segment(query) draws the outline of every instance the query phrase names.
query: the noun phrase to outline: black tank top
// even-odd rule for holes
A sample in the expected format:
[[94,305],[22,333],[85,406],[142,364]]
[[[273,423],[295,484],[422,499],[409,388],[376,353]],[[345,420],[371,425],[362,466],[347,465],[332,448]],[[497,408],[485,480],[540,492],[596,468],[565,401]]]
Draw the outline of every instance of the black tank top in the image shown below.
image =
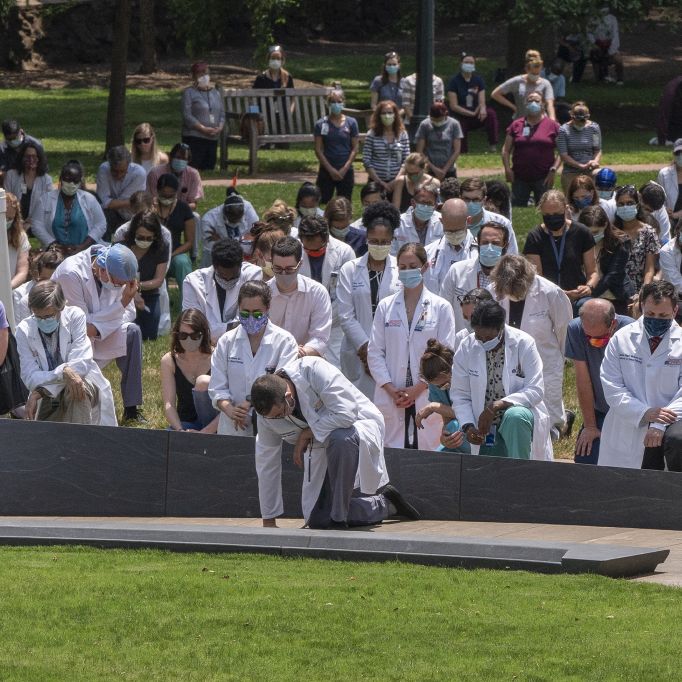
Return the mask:
[[[198,417],[194,403],[192,390],[194,386],[185,376],[177,364],[175,356],[172,356],[175,369],[174,373],[176,385],[176,409],[180,420],[184,422],[192,422],[197,421]],[[208,374],[211,373],[209,368]]]

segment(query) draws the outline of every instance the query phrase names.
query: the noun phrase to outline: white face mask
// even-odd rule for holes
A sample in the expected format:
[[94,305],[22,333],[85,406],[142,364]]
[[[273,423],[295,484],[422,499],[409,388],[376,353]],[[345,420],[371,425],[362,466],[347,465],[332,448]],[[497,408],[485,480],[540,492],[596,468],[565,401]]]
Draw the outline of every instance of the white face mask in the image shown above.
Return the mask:
[[445,231],[444,235],[449,244],[453,246],[458,246],[465,240],[467,232],[467,228],[462,230],[453,231]]
[[269,68],[274,71],[276,71],[280,69],[282,65],[282,61],[278,59],[271,59],[268,64]]
[[200,87],[204,87],[205,88],[209,86],[210,82],[210,75],[206,74],[203,75],[197,78],[197,83]]
[[178,339],[181,346],[185,351],[190,352],[196,351],[200,348],[202,341],[201,335],[197,340],[189,338],[185,339]]
[[147,241],[143,240],[135,239],[135,243],[138,248],[145,250],[150,248],[152,244],[152,242]]
[[311,217],[317,215],[317,209],[314,207],[299,207],[299,213],[304,217]]
[[495,349],[499,344],[501,340],[501,335],[499,335],[488,341],[483,342],[478,340],[478,342],[483,348],[485,352],[489,352]]
[[369,255],[373,260],[378,261],[383,261],[387,258],[390,253],[391,249],[391,245],[378,245],[368,244],[368,251]]
[[81,186],[77,183],[62,181],[61,184],[61,192],[66,196],[74,196],[79,188]]

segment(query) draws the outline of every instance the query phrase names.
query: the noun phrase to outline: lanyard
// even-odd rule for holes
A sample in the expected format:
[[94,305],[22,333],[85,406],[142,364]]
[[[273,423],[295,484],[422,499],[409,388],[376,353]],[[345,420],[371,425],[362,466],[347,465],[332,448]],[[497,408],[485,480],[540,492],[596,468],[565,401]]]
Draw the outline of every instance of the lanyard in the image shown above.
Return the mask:
[[561,265],[564,257],[565,241],[568,230],[568,228],[565,228],[561,238],[561,241],[558,250],[553,235],[549,235],[550,242],[553,250],[557,266],[557,285],[561,286],[560,282],[561,278]]

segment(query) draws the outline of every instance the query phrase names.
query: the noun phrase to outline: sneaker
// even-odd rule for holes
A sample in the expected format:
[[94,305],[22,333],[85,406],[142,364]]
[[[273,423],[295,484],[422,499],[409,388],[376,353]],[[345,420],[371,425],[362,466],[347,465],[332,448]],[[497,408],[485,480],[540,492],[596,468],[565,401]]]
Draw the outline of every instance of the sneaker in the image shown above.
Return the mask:
[[654,136],[648,141],[648,145],[653,146],[658,146],[658,136]]
[[565,438],[567,439],[571,437],[572,431],[574,424],[576,416],[575,412],[571,410],[565,410],[566,418],[566,423],[564,427],[561,432],[561,438]]
[[121,426],[129,426],[144,425],[148,424],[148,420],[144,416],[140,407],[128,407],[124,409],[121,421]]
[[421,514],[410,504],[406,500],[394,486],[388,484],[378,491],[378,494],[383,495],[396,510],[391,516],[398,516],[414,520],[418,520],[421,519]]

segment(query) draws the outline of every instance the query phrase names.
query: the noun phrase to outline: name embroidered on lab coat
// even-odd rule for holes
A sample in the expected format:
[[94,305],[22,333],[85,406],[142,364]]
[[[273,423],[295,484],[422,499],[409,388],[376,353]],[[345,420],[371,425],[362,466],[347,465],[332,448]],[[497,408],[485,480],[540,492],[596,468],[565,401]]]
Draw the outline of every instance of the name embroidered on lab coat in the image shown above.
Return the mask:
[[390,320],[385,323],[385,327],[397,327],[401,326],[402,322],[400,319],[396,319],[398,320]]
[[664,364],[667,366],[678,366],[682,365],[682,358],[673,358],[669,357]]
[[228,360],[229,363],[242,364],[243,364],[243,360],[240,357],[236,356],[228,356],[227,360]]
[[642,364],[642,358],[632,354],[623,353],[619,353],[619,359],[622,360],[626,360],[636,362],[640,364]]

